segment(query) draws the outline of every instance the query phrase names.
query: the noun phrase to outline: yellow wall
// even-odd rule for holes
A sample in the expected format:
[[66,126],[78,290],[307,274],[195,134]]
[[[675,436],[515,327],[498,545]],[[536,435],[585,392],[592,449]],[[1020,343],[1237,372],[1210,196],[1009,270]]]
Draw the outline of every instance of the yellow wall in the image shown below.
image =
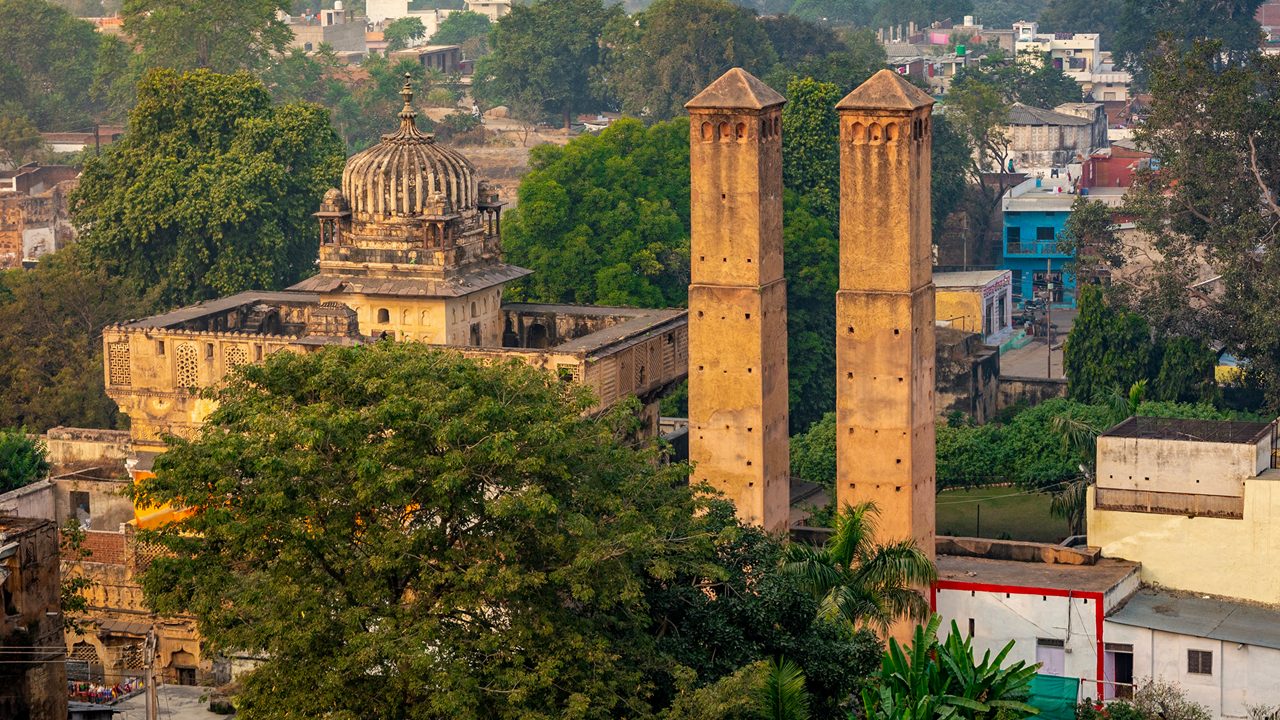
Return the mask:
[[1105,556],[1141,562],[1141,580],[1173,589],[1227,596],[1268,603],[1280,603],[1280,482],[1272,470],[1262,478],[1245,480],[1245,503],[1243,520],[1101,510],[1095,509],[1095,489],[1091,486],[1088,497],[1088,545],[1100,547]]
[[[440,345],[462,346],[470,344],[470,327],[473,322],[481,325],[481,345],[491,347],[501,346],[503,323],[501,304],[502,287],[490,288],[457,298],[380,297],[363,295],[339,294],[324,299],[343,303],[355,310],[362,334],[375,336],[384,331],[399,340],[411,340]],[[380,321],[379,310],[387,309],[387,321]]]
[[951,327],[968,332],[985,334],[983,327],[983,298],[980,290],[971,289],[953,290],[938,288],[935,297],[936,321],[951,321]]

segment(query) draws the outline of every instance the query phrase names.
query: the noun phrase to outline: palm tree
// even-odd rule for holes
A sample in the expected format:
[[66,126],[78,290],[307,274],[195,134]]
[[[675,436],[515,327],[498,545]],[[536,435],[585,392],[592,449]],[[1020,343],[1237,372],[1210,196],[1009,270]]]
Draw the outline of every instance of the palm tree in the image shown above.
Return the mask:
[[809,702],[809,695],[805,687],[805,677],[801,668],[795,662],[785,659],[771,659],[768,663],[764,684],[760,690],[759,695],[760,715],[767,720],[806,720],[810,717]]
[[820,600],[820,614],[829,619],[846,622],[852,627],[869,626],[886,633],[895,620],[905,618],[922,620],[930,616],[929,604],[915,588],[928,585],[936,580],[936,571],[930,559],[909,539],[877,545],[874,540],[879,510],[873,502],[866,502],[847,507],[836,515],[834,533],[820,549],[800,542],[789,544],[782,572],[801,577]]
[[[1084,533],[1087,499],[1087,490],[1096,475],[1096,449],[1097,437],[1105,428],[1068,414],[1053,416],[1051,423],[1052,430],[1059,435],[1065,448],[1076,453],[1080,457],[1079,476],[1052,493],[1050,508],[1051,515],[1067,519],[1071,535],[1079,535]],[[1111,417],[1106,420],[1106,425],[1110,426],[1136,414],[1145,396],[1146,390],[1146,379],[1133,383],[1127,394],[1117,389],[1106,398]]]

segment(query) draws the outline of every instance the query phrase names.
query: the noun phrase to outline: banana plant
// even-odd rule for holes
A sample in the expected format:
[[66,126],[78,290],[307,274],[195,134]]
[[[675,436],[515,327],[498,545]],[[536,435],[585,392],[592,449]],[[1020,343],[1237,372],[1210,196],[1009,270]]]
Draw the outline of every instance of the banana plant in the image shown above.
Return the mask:
[[975,660],[970,640],[962,635],[953,621],[948,639],[940,645],[936,635],[942,620],[935,614],[925,626],[916,626],[912,644],[904,650],[895,639],[891,639],[875,686],[862,690],[862,700],[867,720],[986,720],[1000,713],[1007,718],[1021,718],[1038,714],[1038,710],[1025,702],[1029,694],[1029,685],[1038,667],[1021,661],[1004,668],[1004,662],[1013,646],[1012,641],[992,658],[990,651],[984,653],[981,662]]

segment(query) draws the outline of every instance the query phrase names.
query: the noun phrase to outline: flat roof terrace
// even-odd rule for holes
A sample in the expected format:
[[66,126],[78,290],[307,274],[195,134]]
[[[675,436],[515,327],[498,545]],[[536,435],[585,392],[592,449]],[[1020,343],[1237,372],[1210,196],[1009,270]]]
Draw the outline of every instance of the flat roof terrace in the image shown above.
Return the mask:
[[1101,437],[1146,439],[1256,445],[1271,429],[1274,423],[1158,418],[1133,416],[1103,433]]

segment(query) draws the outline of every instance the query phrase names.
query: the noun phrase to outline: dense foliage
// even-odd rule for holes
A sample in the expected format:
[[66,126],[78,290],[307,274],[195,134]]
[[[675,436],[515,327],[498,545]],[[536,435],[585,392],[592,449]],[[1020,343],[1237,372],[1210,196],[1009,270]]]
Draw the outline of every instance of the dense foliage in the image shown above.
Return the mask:
[[0,117],[20,118],[44,131],[92,131],[94,122],[119,119],[126,108],[129,80],[126,72],[129,50],[119,38],[97,32],[91,23],[77,19],[65,10],[42,0],[0,0]]
[[816,617],[817,601],[794,576],[774,572],[783,551],[778,539],[738,524],[724,502],[705,507],[683,482],[687,467],[655,463],[652,449],[631,445],[634,406],[599,417],[582,413],[591,401],[583,390],[521,363],[477,364],[452,353],[413,344],[383,343],[301,355],[283,352],[237,371],[216,395],[219,405],[195,441],[175,441],[157,463],[157,477],[137,487],[135,500],[176,504],[194,512],[150,537],[173,553],[156,558],[142,579],[145,591],[159,612],[191,611],[210,647],[263,653],[266,661],[246,679],[238,710],[247,718],[288,716],[515,718],[653,716],[659,709],[767,658],[783,655],[803,668],[817,717],[834,719],[875,660],[875,640]]
[[147,67],[165,67],[180,70],[206,69],[224,73],[264,68],[271,56],[284,51],[292,37],[292,32],[276,14],[281,11],[288,13],[291,4],[285,0],[225,0],[215,3],[166,0],[124,0],[121,12],[125,32],[135,43],[140,53],[139,58]]
[[411,45],[415,41],[422,39],[426,31],[421,19],[416,17],[402,17],[389,22],[383,30],[383,38],[387,42],[386,51],[390,53],[403,49]]
[[975,655],[971,637],[961,633],[953,620],[946,641],[939,642],[936,635],[941,619],[935,615],[926,626],[916,626],[912,644],[904,649],[893,638],[883,660],[877,685],[862,691],[864,717],[870,720],[922,720],[928,718],[954,718],[958,720],[1017,719],[1036,715],[1039,711],[1026,703],[1030,693],[1030,685],[1040,665],[1021,661],[1005,664],[1014,644],[1011,640],[993,657],[990,651],[985,652],[980,661]]
[[564,146],[544,145],[531,150],[529,171],[520,185],[520,203],[503,220],[503,244],[509,262],[536,270],[514,293],[519,297],[540,301],[659,307],[685,305],[688,281],[689,186],[688,125],[683,119],[646,128],[637,121],[624,119],[597,136],[585,135]]
[[277,289],[301,278],[313,265],[318,239],[312,214],[323,192],[337,183],[345,155],[323,109],[304,103],[275,106],[262,82],[248,74],[218,75],[204,70],[185,73],[153,69],[138,88],[138,103],[130,115],[130,132],[104,154],[87,162],[77,190],[72,195],[73,212],[84,249],[111,274],[129,279],[140,292],[153,290],[161,303],[175,306],[251,288]]
[[1203,41],[1216,41],[1219,51],[1213,62],[1220,67],[1240,64],[1257,53],[1263,34],[1255,15],[1264,0],[1122,0],[1121,11],[1106,21],[1115,28],[1113,49],[1117,62],[1133,70],[1138,84],[1145,84],[1153,62],[1158,63],[1165,53],[1191,50],[1194,44]]
[[612,20],[602,41],[609,49],[604,70],[610,92],[617,98],[623,112],[650,119],[663,120],[683,116],[683,104],[730,68],[739,67],[759,76],[772,67],[777,58],[768,34],[753,13],[725,0],[658,0],[649,9],[634,17],[619,16]]
[[104,386],[101,331],[105,325],[144,315],[151,305],[137,298],[126,281],[90,264],[76,245],[45,258],[32,270],[20,269],[0,272],[0,426],[24,426],[39,433],[58,425],[85,427],[116,427],[120,422],[115,404],[105,396]]
[[[1127,418],[1131,411],[1143,416],[1220,420],[1235,419],[1237,415],[1205,403],[1172,402],[1155,398],[1138,402],[1135,407],[1128,406],[1126,397],[1114,394],[1092,404],[1066,399],[1052,399],[1030,408],[1016,407],[986,425],[973,425],[960,415],[936,427],[936,479],[938,490],[1009,482],[1023,489],[1054,491],[1080,475],[1080,467],[1090,462],[1086,448],[1067,442],[1061,429],[1064,422],[1091,429],[1096,434]],[[833,488],[835,479],[835,416],[830,412],[806,431],[792,438],[792,474],[798,477]]]
[[601,58],[600,37],[607,23],[622,14],[616,4],[606,8],[602,0],[545,0],[531,5],[517,5],[495,24],[489,38],[491,53],[477,62],[473,91],[477,99],[489,105],[507,104],[516,114],[531,119],[553,116],[561,119],[567,129],[574,113],[598,108],[599,104],[592,77]]
[[[340,78],[350,69],[341,63],[335,53],[326,47],[309,53],[295,49],[277,58],[273,64],[260,75],[277,103],[309,102],[328,107],[331,122],[351,154],[376,143],[380,135],[395,127],[397,114],[401,106],[399,91],[407,75],[415,91],[415,104],[430,105],[437,92],[444,92],[445,104],[452,106],[456,101],[455,95],[442,87],[444,79],[438,72],[428,71],[414,59],[389,60],[381,56],[368,57],[359,68],[368,79],[353,83]],[[418,126],[425,131],[434,130],[432,121],[421,114],[417,119]]]
[[[1264,390],[1268,407],[1280,407],[1280,334],[1276,333],[1280,291],[1276,268],[1280,261],[1280,207],[1276,201],[1280,180],[1280,75],[1280,59],[1257,54],[1238,64],[1221,67],[1223,46],[1205,42],[1188,51],[1172,51],[1152,61],[1150,112],[1136,139],[1160,159],[1159,171],[1142,171],[1124,211],[1132,213],[1162,259],[1141,282],[1120,288],[1122,302],[1145,317],[1158,334],[1177,335],[1224,343],[1236,356],[1248,358],[1249,374]],[[1201,278],[1219,276],[1211,294],[1187,289]]]
[[852,629],[870,627],[886,635],[895,622],[906,620],[920,622],[929,615],[929,604],[916,588],[928,587],[938,579],[930,557],[910,539],[876,543],[879,509],[873,502],[843,507],[836,513],[833,532],[821,548],[801,543],[788,544],[783,573],[801,580],[820,601],[819,612],[822,617]]
[[40,440],[31,438],[23,429],[0,430],[0,493],[19,488],[42,479],[49,469],[45,447]]
[[1216,357],[1200,339],[1185,336],[1154,334],[1144,318],[1114,301],[1099,285],[1084,285],[1079,292],[1079,312],[1064,347],[1064,368],[1069,381],[1070,397],[1084,401],[1098,401],[1117,391],[1122,392],[1141,380],[1147,388],[1147,395],[1154,400],[1180,402],[1211,402],[1216,398],[1217,390],[1214,376]]

